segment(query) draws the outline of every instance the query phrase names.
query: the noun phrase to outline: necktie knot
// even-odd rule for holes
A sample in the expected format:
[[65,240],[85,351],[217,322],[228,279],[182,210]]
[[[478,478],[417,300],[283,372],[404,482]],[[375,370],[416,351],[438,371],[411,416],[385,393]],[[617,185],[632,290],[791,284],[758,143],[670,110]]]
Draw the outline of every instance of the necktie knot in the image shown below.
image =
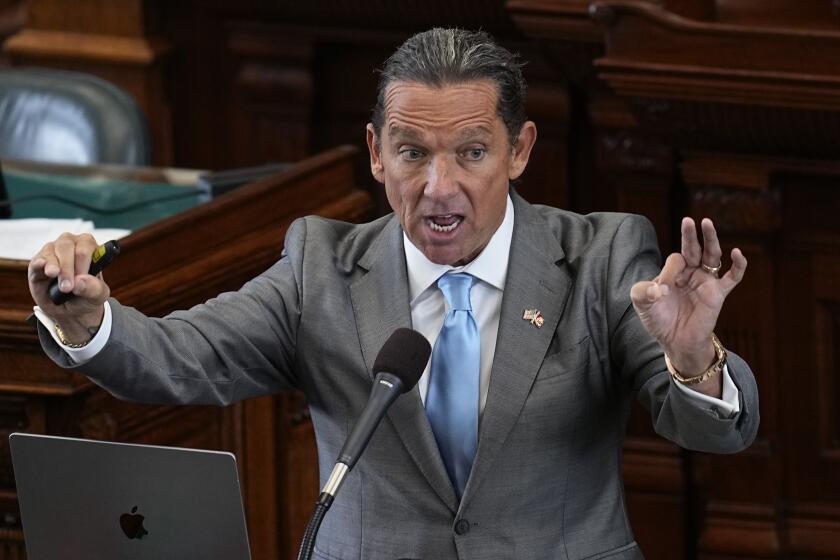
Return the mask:
[[462,310],[467,311],[471,311],[470,292],[476,277],[466,273],[450,273],[440,277],[437,284],[452,311]]

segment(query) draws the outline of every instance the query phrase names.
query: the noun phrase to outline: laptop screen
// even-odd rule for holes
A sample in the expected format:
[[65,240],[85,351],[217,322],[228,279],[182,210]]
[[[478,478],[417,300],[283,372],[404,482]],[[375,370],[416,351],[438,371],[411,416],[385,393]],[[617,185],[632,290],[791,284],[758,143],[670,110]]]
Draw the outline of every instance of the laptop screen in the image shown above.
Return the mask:
[[9,437],[28,560],[52,560],[58,558],[119,558],[123,560],[159,560],[165,558],[200,558],[204,560],[248,560],[250,555],[238,477],[234,456],[223,452],[107,442],[17,433]]

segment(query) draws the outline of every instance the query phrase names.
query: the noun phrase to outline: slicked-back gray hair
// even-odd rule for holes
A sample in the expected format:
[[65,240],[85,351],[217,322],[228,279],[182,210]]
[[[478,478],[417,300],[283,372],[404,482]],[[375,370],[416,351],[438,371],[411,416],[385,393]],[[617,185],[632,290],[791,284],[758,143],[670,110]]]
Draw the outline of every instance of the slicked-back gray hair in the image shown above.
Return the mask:
[[526,119],[525,108],[526,85],[521,72],[521,64],[517,56],[497,44],[489,34],[458,29],[435,28],[411,36],[387,60],[381,72],[377,94],[377,101],[372,114],[372,122],[376,136],[380,138],[385,115],[385,93],[390,84],[398,81],[422,83],[439,87],[444,85],[462,83],[475,80],[488,79],[495,84],[498,98],[497,111],[506,126],[511,144],[514,144]]

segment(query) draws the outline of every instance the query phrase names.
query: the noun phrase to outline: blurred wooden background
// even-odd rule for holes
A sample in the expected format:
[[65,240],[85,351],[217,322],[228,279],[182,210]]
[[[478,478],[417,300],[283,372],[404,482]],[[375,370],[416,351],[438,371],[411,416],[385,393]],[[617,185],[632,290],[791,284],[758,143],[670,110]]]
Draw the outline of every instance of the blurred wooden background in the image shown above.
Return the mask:
[[[580,211],[613,210],[642,213],[654,221],[664,253],[676,248],[680,216],[707,216],[715,220],[726,246],[740,245],[750,262],[747,278],[728,301],[718,336],[752,364],[760,387],[762,424],[758,440],[748,451],[732,457],[685,452],[654,435],[644,410],[634,411],[624,452],[625,482],[634,530],[649,560],[811,559],[840,557],[840,195],[840,0],[672,0],[587,2],[583,0],[429,0],[419,3],[334,0],[303,2],[196,0],[0,0],[0,34],[4,64],[46,66],[94,72],[135,94],[150,121],[157,164],[218,170],[276,161],[297,161],[344,142],[364,147],[364,128],[375,98],[376,68],[411,33],[433,26],[481,27],[528,61],[529,115],[540,129],[537,147],[520,189],[526,199]],[[315,456],[304,403],[292,394],[267,401],[268,416],[255,425],[278,444],[270,493],[258,498],[269,502],[266,518],[248,520],[261,531],[254,558],[293,557],[314,495]],[[158,408],[115,403],[94,391],[63,429],[73,433],[177,444],[196,440],[196,430],[227,430],[231,424],[189,426],[162,420]],[[0,523],[0,555],[22,555],[6,443],[0,455],[0,501],[7,511]],[[38,409],[51,403],[9,388],[0,391],[0,435],[32,425]],[[356,181],[372,195],[376,213],[387,211],[381,191],[369,176],[367,156],[363,150],[353,159]],[[224,437],[209,440],[224,447]]]

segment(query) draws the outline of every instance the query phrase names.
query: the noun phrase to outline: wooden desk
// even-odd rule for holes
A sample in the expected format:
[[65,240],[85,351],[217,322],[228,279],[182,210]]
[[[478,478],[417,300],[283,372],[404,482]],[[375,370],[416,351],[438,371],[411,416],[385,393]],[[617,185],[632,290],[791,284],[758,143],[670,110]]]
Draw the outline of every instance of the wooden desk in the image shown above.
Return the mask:
[[[79,375],[57,367],[42,354],[35,333],[24,321],[33,307],[26,282],[27,261],[0,260],[0,559],[23,558],[25,553],[17,508],[7,435],[15,431],[234,451],[239,460],[253,559],[294,558],[318,488],[317,459],[308,411],[301,395],[288,394],[251,400],[225,408],[136,405],[116,400]],[[343,146],[298,163],[288,170],[248,185],[217,199],[135,231],[121,242],[124,255],[106,271],[115,298],[154,316],[197,304],[224,291],[236,289],[279,259],[287,226],[296,218],[310,213],[351,221],[366,218],[370,208],[369,197],[354,187],[352,168],[356,150]]]

